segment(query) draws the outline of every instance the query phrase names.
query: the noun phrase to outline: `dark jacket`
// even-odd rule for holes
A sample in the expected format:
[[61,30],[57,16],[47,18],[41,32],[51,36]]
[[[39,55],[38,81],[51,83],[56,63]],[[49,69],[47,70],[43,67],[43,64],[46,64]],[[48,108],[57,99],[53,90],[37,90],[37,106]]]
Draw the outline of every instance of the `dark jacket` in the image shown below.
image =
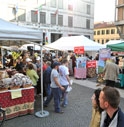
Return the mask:
[[48,67],[47,68],[43,73],[43,82],[46,84],[50,84],[51,82],[51,72],[52,70],[50,66]]
[[[121,110],[120,108],[119,108],[117,113],[113,119],[108,127],[120,127],[124,127],[124,114]],[[106,111],[103,111],[101,116],[101,120],[100,127],[104,127],[104,121],[105,119],[107,114]],[[116,125],[117,125],[118,126],[116,126]]]
[[118,120],[117,127],[124,127],[124,114],[119,107],[118,116]]

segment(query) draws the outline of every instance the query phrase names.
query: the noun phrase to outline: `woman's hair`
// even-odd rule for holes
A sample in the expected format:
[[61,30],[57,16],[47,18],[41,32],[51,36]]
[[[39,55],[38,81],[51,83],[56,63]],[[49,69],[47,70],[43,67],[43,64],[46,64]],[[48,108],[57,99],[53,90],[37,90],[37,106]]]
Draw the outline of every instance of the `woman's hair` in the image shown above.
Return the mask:
[[29,64],[28,67],[29,71],[30,70],[34,69],[33,65],[31,64]]
[[103,110],[100,106],[99,98],[101,90],[100,88],[98,89],[97,89],[94,91],[96,103],[99,111],[101,113]]

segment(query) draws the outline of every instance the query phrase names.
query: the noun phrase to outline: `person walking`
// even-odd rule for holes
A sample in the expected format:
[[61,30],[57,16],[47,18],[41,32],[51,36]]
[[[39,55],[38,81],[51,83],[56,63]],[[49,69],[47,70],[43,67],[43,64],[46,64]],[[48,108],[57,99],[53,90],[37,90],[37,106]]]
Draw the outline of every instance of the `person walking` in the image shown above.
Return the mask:
[[101,118],[100,127],[124,127],[124,114],[119,107],[120,99],[120,95],[118,90],[112,87],[108,86],[105,87],[101,90],[99,99],[100,103],[100,107],[104,110],[101,115]]
[[106,63],[106,65],[103,71],[104,75],[104,78],[106,82],[106,86],[109,86],[114,87],[115,85],[115,81],[116,83],[119,73],[119,67],[116,63],[115,65],[115,60],[114,59],[110,59],[110,61]]
[[59,74],[57,70],[58,70],[60,63],[58,62],[54,62],[53,64],[53,68],[51,74],[51,84],[52,92],[54,100],[54,108],[56,113],[63,113],[63,112],[60,108],[60,104],[61,90],[64,90],[64,87],[61,86],[59,80]]
[[89,127],[100,127],[101,111],[102,112],[103,111],[100,106],[99,100],[99,96],[101,91],[101,89],[96,89],[94,92],[94,93],[91,98],[92,102],[92,115]]
[[50,82],[51,84],[51,76],[50,78],[52,69],[51,67],[51,63],[52,62],[48,61],[46,63],[47,68],[46,69],[43,73],[43,80],[45,91],[47,97],[46,100],[51,93]]
[[63,99],[64,99],[62,103],[62,107],[66,107],[68,104],[68,92],[66,92],[67,87],[71,85],[69,75],[68,62],[68,60],[67,59],[63,59],[62,61],[62,65],[59,66],[60,81],[60,83],[65,89],[66,90],[62,91],[62,95]]

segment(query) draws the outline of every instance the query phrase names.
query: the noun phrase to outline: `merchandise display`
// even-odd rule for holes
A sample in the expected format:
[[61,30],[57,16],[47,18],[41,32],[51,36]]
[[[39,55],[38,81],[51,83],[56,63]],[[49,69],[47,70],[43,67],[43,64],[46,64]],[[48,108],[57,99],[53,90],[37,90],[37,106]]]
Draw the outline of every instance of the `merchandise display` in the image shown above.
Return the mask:
[[[10,119],[18,116],[29,114],[33,114],[34,110],[34,87],[30,87],[28,88],[22,88],[14,90],[9,90],[0,92],[0,102],[2,109],[6,111],[5,114],[6,112],[5,116],[6,114],[6,119]],[[0,119],[2,119],[2,116],[0,116]]]

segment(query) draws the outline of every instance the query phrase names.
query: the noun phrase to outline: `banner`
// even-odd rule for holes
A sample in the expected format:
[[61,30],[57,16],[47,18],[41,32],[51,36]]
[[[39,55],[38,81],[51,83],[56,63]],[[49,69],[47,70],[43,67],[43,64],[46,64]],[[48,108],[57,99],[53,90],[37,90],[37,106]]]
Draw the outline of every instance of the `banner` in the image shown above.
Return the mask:
[[99,60],[105,60],[110,58],[111,56],[111,50],[108,48],[102,48],[104,49],[100,49],[99,52]]
[[87,68],[96,68],[96,60],[91,60],[93,61],[87,61]]
[[78,47],[74,47],[74,53],[79,54],[84,54],[84,46],[80,46]]

